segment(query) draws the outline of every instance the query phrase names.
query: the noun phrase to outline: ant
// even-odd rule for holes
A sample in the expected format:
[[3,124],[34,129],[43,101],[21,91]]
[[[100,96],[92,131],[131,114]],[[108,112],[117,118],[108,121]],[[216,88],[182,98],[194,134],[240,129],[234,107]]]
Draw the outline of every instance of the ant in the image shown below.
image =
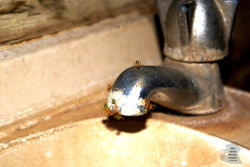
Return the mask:
[[103,107],[101,108],[110,116],[114,116],[115,119],[120,120],[120,119],[124,120],[124,119],[121,115],[119,110],[118,109],[118,105],[117,107],[116,100],[114,99],[112,99],[112,104],[114,104],[115,108],[115,113],[111,112],[109,108],[108,107],[107,103],[104,103]]
[[112,99],[112,104],[114,104],[115,108],[115,112],[114,117],[115,119],[120,120],[120,119],[124,120],[124,118],[122,117],[120,112],[116,103],[116,100],[114,99]]
[[114,117],[116,120],[120,120],[120,119],[124,120],[124,118],[119,114],[115,114]]
[[150,111],[156,107],[156,105],[149,103],[148,99],[145,98],[145,102],[144,107],[145,108],[144,112],[145,114],[149,111]]
[[142,64],[141,61],[137,60],[135,62],[135,67],[138,69],[140,69]]
[[114,115],[114,113],[109,110],[107,103],[104,103],[103,107],[102,108],[105,112],[106,114],[110,116]]
[[137,87],[142,87],[144,85],[144,81],[141,81],[137,83],[136,86]]
[[113,85],[110,83],[107,85],[107,89],[106,90],[108,94],[111,90]]

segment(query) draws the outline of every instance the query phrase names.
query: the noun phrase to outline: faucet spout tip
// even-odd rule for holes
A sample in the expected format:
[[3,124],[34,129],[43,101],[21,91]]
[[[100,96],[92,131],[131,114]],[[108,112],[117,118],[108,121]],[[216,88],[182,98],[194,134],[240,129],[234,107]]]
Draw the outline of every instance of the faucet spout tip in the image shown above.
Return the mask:
[[139,99],[138,96],[134,92],[128,96],[128,95],[125,94],[123,90],[119,89],[118,90],[114,90],[110,91],[108,98],[108,106],[109,110],[115,114],[119,114],[123,116],[140,116],[146,114],[147,112],[146,107],[145,109],[146,100],[140,97]]

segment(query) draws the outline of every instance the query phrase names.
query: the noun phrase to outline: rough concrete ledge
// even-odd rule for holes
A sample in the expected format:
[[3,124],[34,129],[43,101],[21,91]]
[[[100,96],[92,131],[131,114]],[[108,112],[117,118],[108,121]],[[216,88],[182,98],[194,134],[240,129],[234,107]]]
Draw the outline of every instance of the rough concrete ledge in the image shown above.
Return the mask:
[[104,87],[126,68],[132,65],[136,59],[140,60],[145,64],[152,65],[161,63],[160,54],[156,37],[154,24],[150,16],[144,16],[134,13],[117,17],[113,19],[108,19],[91,26],[85,26],[62,32],[52,36],[47,36],[40,39],[22,43],[0,51],[0,126],[10,123],[18,119],[24,118],[30,115],[48,108],[52,108],[63,103],[86,95]]

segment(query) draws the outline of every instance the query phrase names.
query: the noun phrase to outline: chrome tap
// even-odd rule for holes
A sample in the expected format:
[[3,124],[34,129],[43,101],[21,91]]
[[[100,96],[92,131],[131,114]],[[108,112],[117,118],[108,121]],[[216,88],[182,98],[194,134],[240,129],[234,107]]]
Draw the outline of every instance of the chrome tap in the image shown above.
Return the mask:
[[165,47],[164,51],[167,56],[171,58],[179,61],[194,62],[198,62],[202,63],[215,61],[224,58],[228,53],[228,42],[231,32],[233,20],[236,8],[238,1],[236,0],[157,0],[157,5],[165,40]]
[[157,0],[156,2],[164,35],[165,43],[164,53],[166,56],[162,66],[142,66],[129,68],[122,72],[115,82],[108,96],[108,108],[113,112],[119,111],[121,115],[130,116],[137,116],[146,114],[148,111],[149,102],[152,101],[166,107],[182,113],[191,114],[207,114],[216,112],[222,109],[225,103],[225,98],[219,68],[216,62],[226,56],[228,52],[228,42],[230,37],[234,15],[237,4],[237,0]]

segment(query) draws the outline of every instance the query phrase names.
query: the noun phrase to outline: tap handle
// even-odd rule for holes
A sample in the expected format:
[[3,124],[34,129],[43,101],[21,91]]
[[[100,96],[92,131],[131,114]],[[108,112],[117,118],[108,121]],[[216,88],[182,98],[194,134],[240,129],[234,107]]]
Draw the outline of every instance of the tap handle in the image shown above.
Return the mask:
[[177,60],[191,62],[209,62],[218,60],[223,58],[227,55],[228,51],[228,42],[230,37],[235,10],[238,2],[237,0],[157,0],[156,2],[159,14],[164,35],[165,43],[164,53],[169,57]]

